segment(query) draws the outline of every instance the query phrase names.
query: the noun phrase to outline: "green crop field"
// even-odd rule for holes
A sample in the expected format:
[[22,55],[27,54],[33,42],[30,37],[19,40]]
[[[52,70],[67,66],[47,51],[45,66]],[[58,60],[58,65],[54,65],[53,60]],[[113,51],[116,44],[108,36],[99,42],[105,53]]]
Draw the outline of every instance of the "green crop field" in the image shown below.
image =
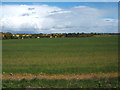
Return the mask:
[[28,73],[37,74],[43,72],[41,73],[50,74],[71,74],[84,73],[103,72],[117,72],[118,56],[118,54],[117,49],[118,51],[117,37],[88,37],[84,38],[55,38],[51,39],[47,38],[41,39],[28,39],[20,40],[22,39],[16,40],[3,40],[3,72],[8,73]]
[[2,56],[3,70],[2,72],[6,74],[8,73],[17,74],[22,74],[24,73],[38,75],[36,74],[51,75],[75,75],[80,74],[99,73],[111,73],[118,72],[118,37],[114,36],[110,37],[91,37],[71,38],[49,38],[29,39],[23,39],[3,40],[2,43],[3,46],[2,51]]

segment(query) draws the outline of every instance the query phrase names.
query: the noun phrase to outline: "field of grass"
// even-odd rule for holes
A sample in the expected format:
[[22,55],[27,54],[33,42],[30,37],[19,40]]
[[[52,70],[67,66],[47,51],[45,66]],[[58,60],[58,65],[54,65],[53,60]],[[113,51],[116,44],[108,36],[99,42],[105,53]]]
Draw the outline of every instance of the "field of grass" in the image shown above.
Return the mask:
[[8,73],[28,73],[37,74],[41,73],[46,74],[71,74],[90,73],[96,73],[100,72],[104,73],[111,72],[117,72],[118,64],[118,38],[116,37],[87,37],[85,38],[55,38],[49,39],[51,38],[29,39],[3,40],[3,44],[2,57],[3,68],[3,72]]
[[[94,87],[101,88],[118,88],[118,78],[117,74],[118,70],[118,37],[114,36],[112,37],[97,37],[65,38],[50,38],[28,39],[19,39],[3,40],[2,43],[3,47],[2,48],[2,61],[3,65],[2,69],[3,75],[3,88],[14,88],[12,87],[20,88],[24,87],[25,88],[33,88],[31,87],[46,88],[52,87],[63,88],[96,88]],[[37,75],[42,79],[35,78]],[[28,80],[25,78],[31,78],[32,77],[33,78]],[[74,75],[72,79],[70,75]],[[66,79],[66,76],[68,76],[68,79]],[[45,77],[46,78],[41,78],[41,77]],[[22,79],[17,79],[17,78],[21,78]]]
[[36,79],[28,80],[23,79],[19,81],[11,80],[3,81],[3,88],[117,88],[119,87],[120,89],[118,82],[118,78],[111,78],[107,79],[107,78],[94,79],[78,80],[74,79],[70,80],[66,80],[62,79],[58,80],[48,80],[44,79],[40,80],[35,78]]

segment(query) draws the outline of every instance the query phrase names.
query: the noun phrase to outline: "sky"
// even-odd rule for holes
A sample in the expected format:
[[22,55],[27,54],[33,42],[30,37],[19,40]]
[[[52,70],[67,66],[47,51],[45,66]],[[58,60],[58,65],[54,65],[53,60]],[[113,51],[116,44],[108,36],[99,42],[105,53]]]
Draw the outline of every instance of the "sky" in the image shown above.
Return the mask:
[[0,0],[3,2],[118,2],[120,0]]
[[0,6],[0,12],[2,12],[2,14],[0,14],[0,25],[2,32],[22,33],[72,33],[83,32],[88,33],[92,32],[101,33],[117,33],[118,31],[118,3],[116,2],[39,2],[35,1],[37,2],[7,2],[2,2],[2,4]]

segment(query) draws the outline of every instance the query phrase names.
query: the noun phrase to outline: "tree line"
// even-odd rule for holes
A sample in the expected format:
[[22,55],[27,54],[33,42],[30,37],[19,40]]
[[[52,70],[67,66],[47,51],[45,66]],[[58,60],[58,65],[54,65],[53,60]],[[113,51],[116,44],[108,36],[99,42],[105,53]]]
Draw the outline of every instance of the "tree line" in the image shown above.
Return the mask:
[[2,35],[2,39],[19,39],[32,38],[51,38],[64,37],[89,37],[97,35],[120,35],[120,33],[83,33],[85,32],[79,33],[57,33],[45,34],[41,33],[37,34],[13,34],[9,32],[4,33],[2,32],[1,31]]

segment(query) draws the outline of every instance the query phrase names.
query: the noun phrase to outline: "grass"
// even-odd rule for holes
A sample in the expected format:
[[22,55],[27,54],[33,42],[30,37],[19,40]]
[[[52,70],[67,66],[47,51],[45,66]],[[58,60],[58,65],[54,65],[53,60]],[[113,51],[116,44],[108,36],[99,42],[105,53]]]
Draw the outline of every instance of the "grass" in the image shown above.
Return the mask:
[[3,81],[3,88],[120,88],[118,84],[118,78],[106,78],[92,79],[78,80],[74,79],[70,80],[66,80],[62,79],[58,80],[51,80],[41,79],[41,80],[34,78],[36,79],[28,80],[23,79],[19,81],[11,80]]
[[3,69],[2,72],[9,73],[26,73],[37,74],[41,73],[46,74],[71,74],[90,73],[96,73],[100,72],[104,73],[111,72],[117,72],[118,70],[118,37],[112,36],[114,37],[96,37],[76,38],[55,38],[49,39],[51,38],[30,39],[3,40],[2,43],[3,43],[2,54]]
[[[118,72],[118,37],[114,36],[112,37],[96,37],[76,38],[49,38],[29,39],[25,39],[3,40],[2,43],[3,47],[2,48],[2,60],[3,66],[2,71],[4,74],[2,75],[8,75],[11,77],[15,77],[18,73],[19,76],[24,74],[27,75],[38,75],[39,73],[45,75],[58,75],[56,76],[63,75],[79,75],[89,73],[87,74],[95,73],[100,74],[105,73],[103,74],[109,73]],[[68,80],[64,79],[41,79],[35,78],[31,80],[22,79],[16,80],[7,79],[2,81],[3,88],[119,88],[118,79],[118,77],[110,77],[102,78],[92,77],[94,78],[86,79],[76,79],[78,78]],[[10,73],[13,73],[13,76],[10,76],[9,72]]]

